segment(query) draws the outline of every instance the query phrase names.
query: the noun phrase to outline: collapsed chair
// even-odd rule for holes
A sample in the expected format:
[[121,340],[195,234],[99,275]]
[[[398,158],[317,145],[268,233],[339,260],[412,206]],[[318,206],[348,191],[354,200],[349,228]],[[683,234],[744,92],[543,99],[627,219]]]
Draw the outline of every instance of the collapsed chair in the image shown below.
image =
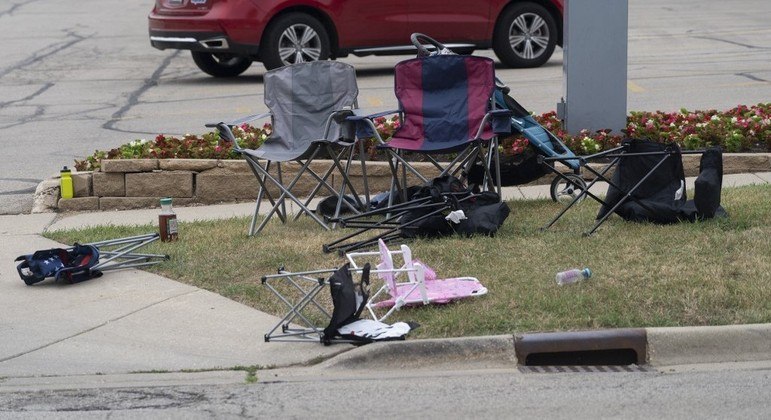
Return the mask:
[[159,239],[159,235],[155,233],[143,235],[84,244],[75,243],[71,248],[55,248],[37,251],[32,254],[20,256],[14,261],[21,261],[17,266],[17,270],[22,280],[29,286],[49,278],[54,278],[55,282],[63,281],[70,284],[78,283],[102,276],[103,272],[111,270],[145,267],[156,264],[169,259],[169,255],[138,253],[134,251]]
[[[482,296],[487,293],[487,289],[475,277],[438,278],[434,270],[421,261],[413,259],[411,249],[406,245],[401,245],[400,250],[390,250],[382,240],[378,240],[379,252],[353,252],[345,255],[353,268],[358,269],[362,259],[373,256],[380,256],[380,261],[375,272],[384,283],[366,302],[365,306],[374,320],[383,321],[395,311],[405,306],[436,304],[443,304],[466,298]],[[374,311],[379,308],[390,308],[382,317],[378,317]],[[399,269],[395,267],[394,256],[400,256],[403,262]]]
[[[410,200],[397,204],[350,216],[330,219],[344,227],[358,228],[357,230],[323,246],[323,251],[327,253],[337,251],[341,256],[348,252],[376,245],[380,239],[386,242],[401,239],[424,237],[432,238],[458,234],[466,236],[479,235],[493,236],[511,212],[508,205],[500,200],[500,196],[496,192],[486,191],[476,194],[454,176],[447,175],[431,180],[430,186],[410,187]],[[374,230],[378,232],[373,236],[359,240],[355,239]]]
[[[232,143],[234,149],[246,159],[260,186],[254,212],[249,229],[250,236],[260,232],[275,213],[284,223],[288,217],[285,202],[288,198],[300,208],[294,219],[305,213],[327,230],[329,226],[308,207],[312,199],[323,189],[337,199],[335,214],[339,214],[342,205],[352,212],[365,207],[347,175],[352,161],[355,142],[353,123],[345,121],[345,117],[352,115],[357,103],[358,90],[353,66],[335,61],[316,61],[291,65],[267,72],[264,77],[264,101],[270,112],[246,117],[229,123],[207,124],[207,127],[216,127],[222,140]],[[272,133],[258,149],[244,149],[239,146],[230,127],[271,116]],[[312,177],[317,183],[304,202],[292,191],[303,175]],[[321,176],[309,167],[315,158],[324,157],[332,159],[332,164]],[[294,179],[284,184],[282,163],[296,162],[300,167]],[[256,226],[260,205],[264,196],[272,206],[260,225]],[[327,180],[336,171],[342,179],[339,191],[332,187]],[[267,188],[274,185],[280,192],[275,198]],[[346,195],[347,189],[354,202],[340,199]],[[360,152],[362,170],[364,170],[363,143]],[[365,171],[363,192],[368,196]],[[275,176],[271,173],[271,166],[275,163]],[[345,167],[341,163],[342,159],[346,160]]]
[[[262,283],[288,307],[288,311],[264,337],[265,341],[291,341],[320,342],[326,345],[334,343],[354,343],[359,344],[377,341],[402,340],[415,324],[400,322],[391,325],[372,319],[359,318],[369,300],[369,281],[370,265],[366,264],[360,268],[351,268],[349,263],[337,269],[325,269],[301,272],[290,272],[280,268],[278,274],[262,277]],[[318,299],[321,291],[329,287],[333,307],[331,314],[326,304]],[[361,278],[357,284],[353,280],[353,274],[360,274]],[[332,273],[327,279],[323,276]]]
[[[700,220],[727,215],[720,205],[722,182],[722,152],[720,148],[696,151],[681,151],[677,143],[663,144],[644,139],[627,139],[617,148],[580,158],[581,165],[596,175],[595,179],[558,214],[544,229],[553,225],[570,208],[585,196],[591,197],[601,204],[594,227],[586,233],[591,235],[614,213],[628,221],[644,221],[663,224]],[[699,174],[695,183],[695,200],[688,200],[681,154],[702,154]],[[608,183],[608,189],[604,200],[588,191],[595,183],[602,180]],[[585,164],[600,157],[613,159],[602,170],[598,171]],[[617,168],[610,180],[604,175],[614,167]]]

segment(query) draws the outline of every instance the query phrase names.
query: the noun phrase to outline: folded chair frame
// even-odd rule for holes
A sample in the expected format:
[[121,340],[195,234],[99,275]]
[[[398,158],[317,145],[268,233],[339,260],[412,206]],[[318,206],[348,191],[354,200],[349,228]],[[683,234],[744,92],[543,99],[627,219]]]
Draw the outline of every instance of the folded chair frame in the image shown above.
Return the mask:
[[[325,324],[329,322],[332,317],[332,311],[326,306],[316,300],[321,292],[329,288],[329,276],[339,269],[335,268],[313,270],[298,272],[286,271],[282,266],[276,274],[263,276],[261,282],[286,306],[286,311],[279,321],[263,336],[266,342],[274,341],[281,342],[314,342],[357,343],[357,341],[340,338],[329,339],[324,336]],[[297,294],[295,298],[283,295],[279,288],[279,284],[284,284]],[[361,274],[365,268],[349,268],[350,273]],[[370,273],[378,273],[378,270],[371,270]]]
[[[574,180],[555,170],[555,174],[566,182],[575,186],[580,192],[565,207],[561,209],[555,217],[540,229],[545,230],[552,226],[571,208],[586,197],[590,197],[599,203],[610,208],[603,216],[596,220],[592,228],[585,232],[584,236],[590,236],[620,207],[625,203],[631,200],[650,211],[654,211],[643,202],[637,199],[634,194],[657,169],[674,156],[685,154],[703,154],[704,150],[683,151],[670,148],[662,151],[650,152],[628,152],[628,146],[624,145],[588,156],[567,158],[563,157],[545,157],[539,158],[546,162],[551,162],[563,160],[577,160],[579,165],[594,175],[594,179],[586,186],[576,184]],[[643,156],[657,156],[661,158],[633,187],[627,190],[619,186],[605,175],[612,169],[618,166],[622,159],[634,158]],[[622,192],[624,196],[612,206],[602,198],[590,192],[591,187],[602,181]],[[596,170],[587,164],[598,159],[612,159],[602,169]]]
[[[168,260],[170,256],[163,254],[152,254],[136,252],[139,248],[159,240],[159,233],[152,233],[143,235],[134,236],[75,245],[67,248],[57,248],[38,251],[33,254],[18,257],[15,261],[22,261],[17,267],[18,274],[27,285],[31,285],[52,277],[57,281],[64,279],[72,283],[78,282],[101,276],[103,272],[112,270],[147,267]],[[35,272],[34,264],[51,257],[57,258],[62,267],[52,272],[45,273]],[[89,250],[87,259],[71,260],[80,250]]]
[[[378,274],[383,280],[383,284],[375,293],[371,295],[365,306],[371,317],[376,320],[381,322],[405,306],[412,305],[427,305],[435,303],[447,303],[454,300],[481,296],[487,293],[487,289],[481,285],[475,277],[459,277],[439,279],[434,278],[429,280],[427,273],[430,269],[422,262],[413,258],[412,250],[407,245],[403,244],[396,250],[388,249],[383,240],[378,240],[379,251],[350,252],[345,255],[352,267],[358,269],[362,262],[375,257],[380,257],[380,262],[372,273]],[[374,309],[384,307],[391,307],[383,316],[378,317]],[[397,268],[393,257],[401,257],[402,265]],[[446,293],[454,287],[453,294]],[[460,291],[459,287],[470,288]]]
[[[379,239],[387,243],[396,239],[402,238],[401,231],[409,228],[429,218],[433,217],[449,210],[457,210],[458,204],[478,197],[478,195],[465,192],[458,193],[440,193],[441,202],[433,202],[432,197],[423,197],[403,203],[350,216],[330,219],[344,227],[356,228],[357,230],[333,241],[323,245],[323,252],[328,253],[336,251],[342,256],[350,252],[377,244]],[[418,209],[431,211],[407,222],[400,222],[400,218],[407,213]],[[367,233],[374,229],[382,231],[371,238],[351,241],[353,239]],[[377,216],[385,216],[378,220]]]

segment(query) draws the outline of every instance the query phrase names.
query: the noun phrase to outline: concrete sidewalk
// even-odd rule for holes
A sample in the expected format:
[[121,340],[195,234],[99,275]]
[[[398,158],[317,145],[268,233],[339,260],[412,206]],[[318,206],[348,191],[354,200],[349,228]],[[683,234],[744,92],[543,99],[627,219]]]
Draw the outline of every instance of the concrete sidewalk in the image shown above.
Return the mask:
[[[97,280],[69,286],[55,284],[49,280],[29,288],[19,279],[13,260],[20,255],[60,245],[39,235],[45,231],[111,224],[122,225],[157,223],[157,209],[79,214],[47,214],[0,216],[0,309],[0,391],[5,384],[18,383],[20,378],[110,374],[129,382],[122,374],[142,372],[174,372],[195,370],[230,369],[237,366],[286,367],[314,363],[352,349],[348,345],[324,346],[317,344],[264,342],[263,335],[277,322],[277,318],[204,290],[142,271],[132,270],[112,272]],[[244,216],[251,214],[253,203],[177,208],[178,219],[186,221]],[[509,199],[528,199],[549,197],[548,186],[506,187],[505,196]],[[771,182],[771,173],[725,175],[724,187]],[[190,377],[206,382],[212,378],[200,372]],[[604,193],[606,186],[598,186],[597,193]],[[677,335],[668,330],[664,337]],[[699,343],[708,342],[701,334]],[[692,191],[692,178],[688,189]]]

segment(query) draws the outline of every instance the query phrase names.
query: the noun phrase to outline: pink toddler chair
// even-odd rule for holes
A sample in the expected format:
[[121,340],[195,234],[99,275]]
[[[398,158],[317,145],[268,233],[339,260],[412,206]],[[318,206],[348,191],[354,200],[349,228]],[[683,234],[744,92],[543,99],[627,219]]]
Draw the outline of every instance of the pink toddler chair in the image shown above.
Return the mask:
[[[375,256],[380,256],[380,261],[377,265],[377,269],[370,271],[384,281],[383,286],[372,295],[367,303],[366,307],[373,319],[383,321],[395,311],[404,306],[435,304],[443,304],[456,300],[484,295],[488,291],[475,277],[463,277],[438,279],[435,272],[424,263],[412,257],[412,252],[407,245],[401,245],[400,250],[389,250],[383,240],[378,240],[379,252],[357,252],[345,254],[353,267],[358,268],[357,259]],[[374,310],[378,308],[391,308],[381,318],[377,317]],[[395,269],[394,260],[394,255],[400,255],[403,262],[401,267]]]

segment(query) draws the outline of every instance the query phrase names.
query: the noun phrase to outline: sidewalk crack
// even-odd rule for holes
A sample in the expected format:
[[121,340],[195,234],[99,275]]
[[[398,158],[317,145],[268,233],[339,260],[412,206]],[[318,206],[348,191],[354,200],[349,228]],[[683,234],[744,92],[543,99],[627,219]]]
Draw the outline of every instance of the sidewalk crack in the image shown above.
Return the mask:
[[145,310],[162,303],[184,296],[198,292],[202,289],[196,289],[168,297],[159,301],[149,304],[127,313],[92,327],[63,338],[58,339],[46,344],[0,359],[0,363],[2,363],[46,348],[65,341],[93,331],[112,323],[120,320]]

